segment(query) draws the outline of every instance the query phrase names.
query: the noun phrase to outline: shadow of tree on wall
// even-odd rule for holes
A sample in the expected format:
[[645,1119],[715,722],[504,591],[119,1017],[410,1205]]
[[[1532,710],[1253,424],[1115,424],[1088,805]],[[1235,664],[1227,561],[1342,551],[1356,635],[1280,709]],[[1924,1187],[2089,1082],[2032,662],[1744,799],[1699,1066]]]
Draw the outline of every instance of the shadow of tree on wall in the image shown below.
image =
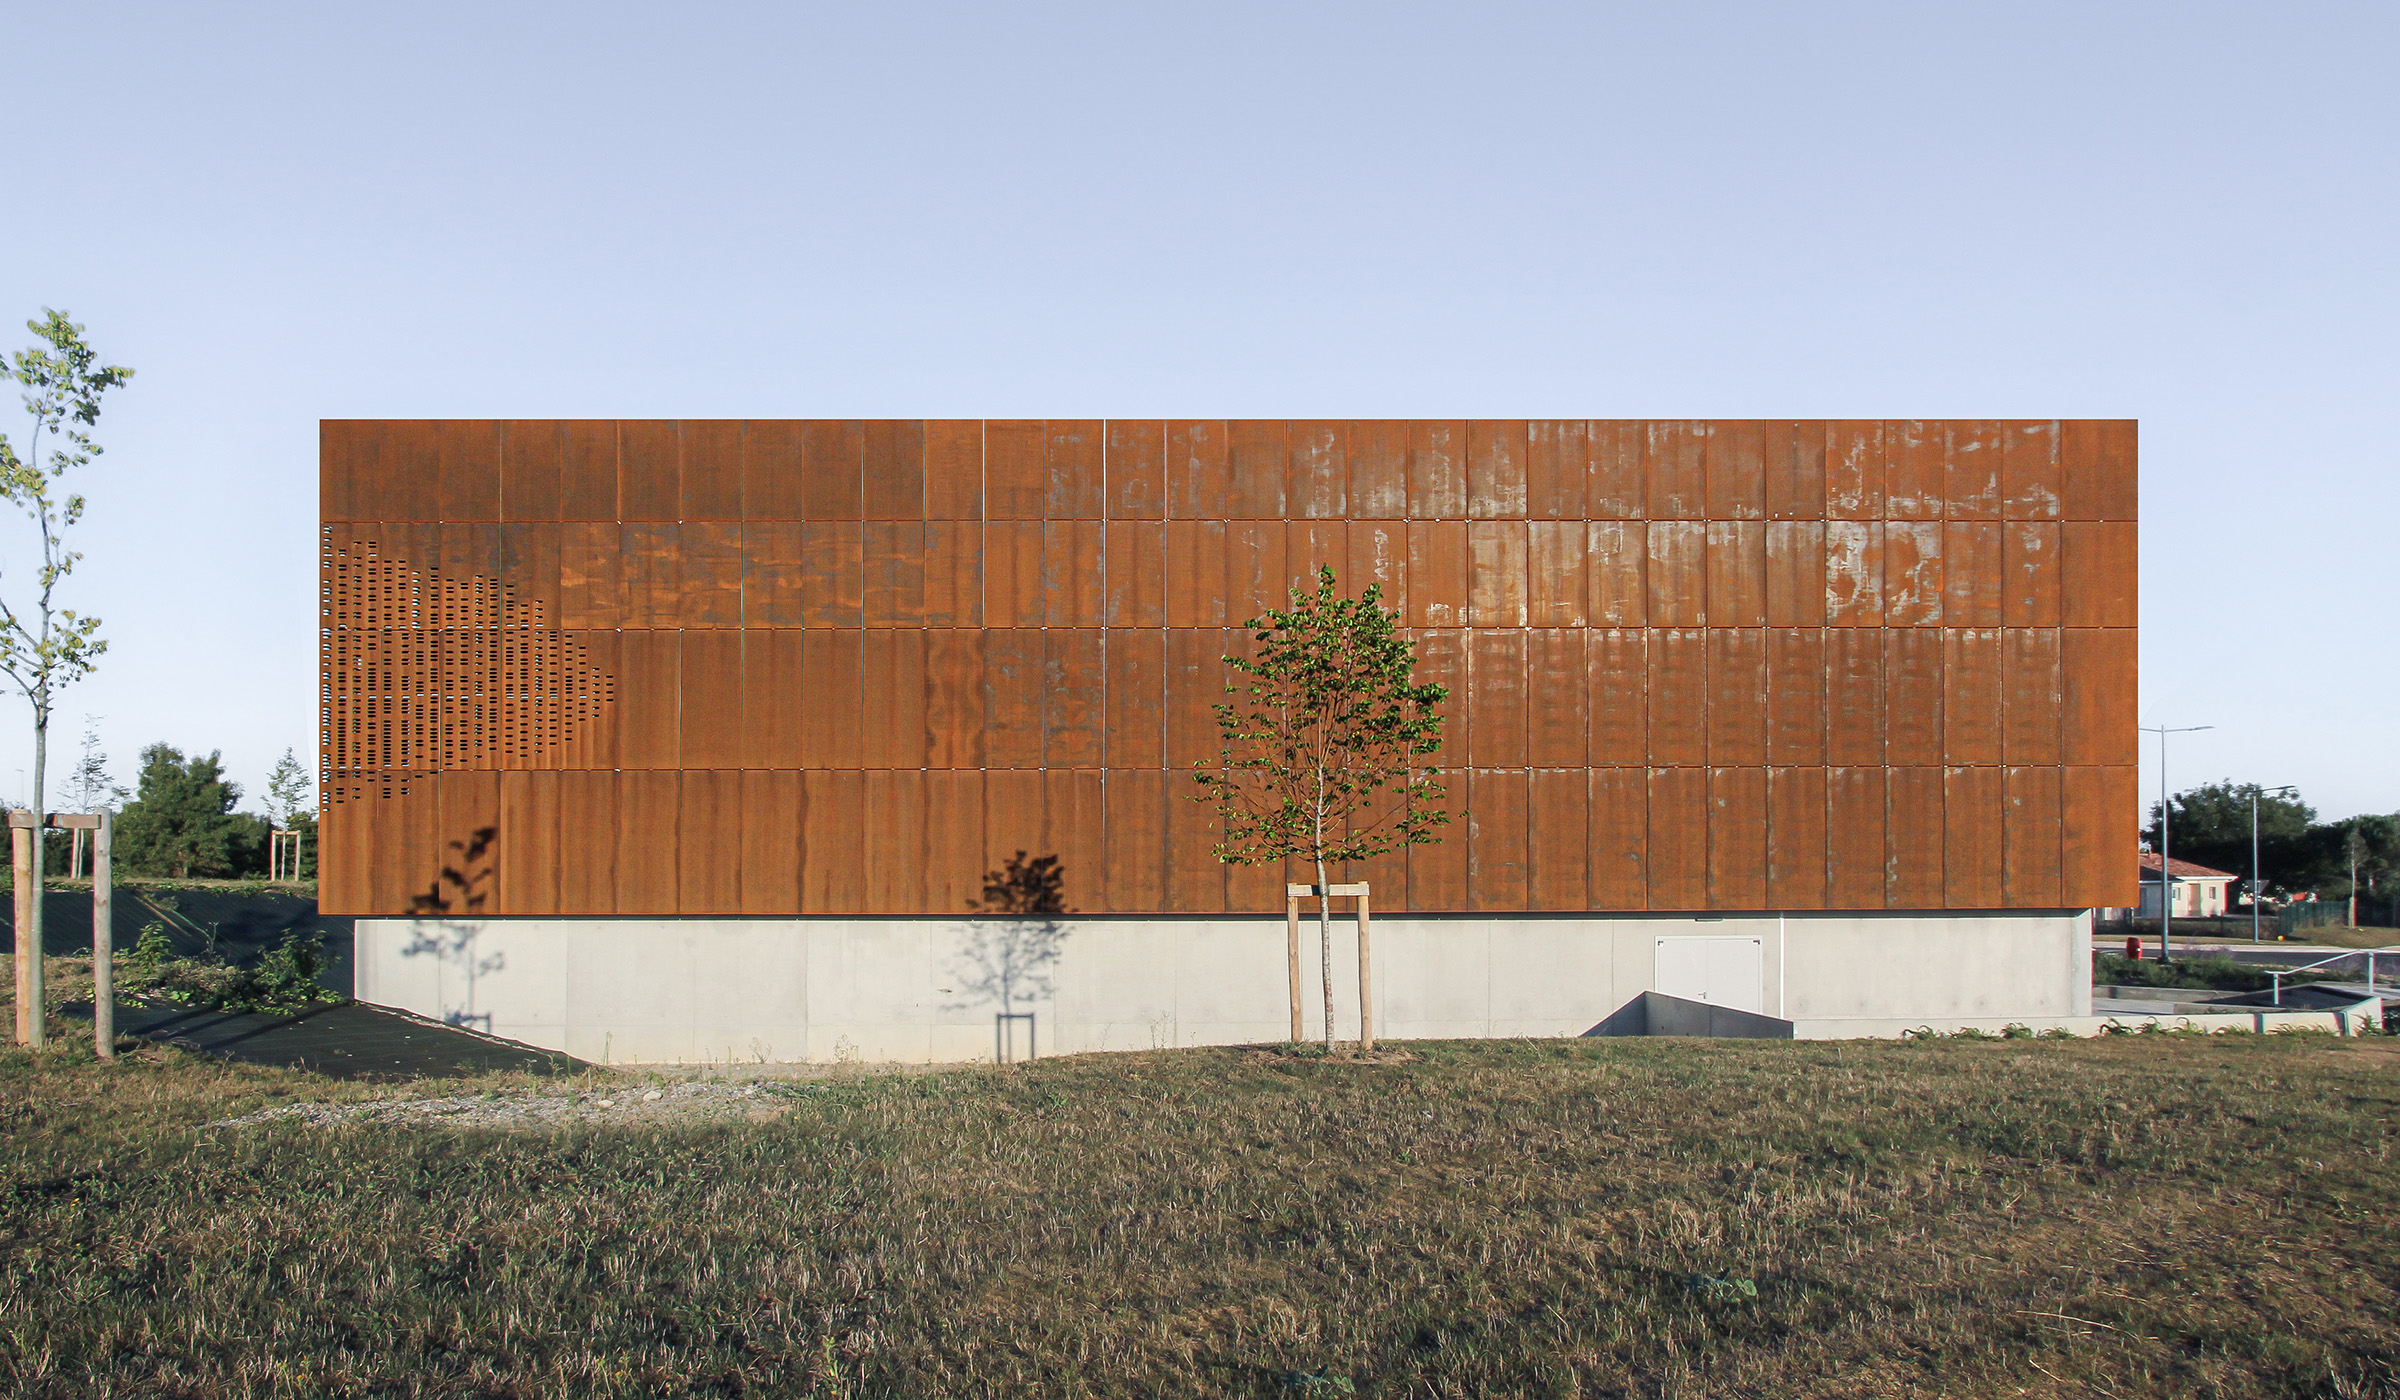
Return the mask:
[[[954,1011],[990,1004],[998,1017],[1032,1018],[1023,1008],[1050,997],[1055,991],[1051,973],[1070,930],[1059,916],[1071,912],[1064,903],[1064,869],[1055,853],[1032,857],[1020,849],[999,869],[987,871],[981,897],[967,902],[970,911],[989,916],[964,923],[950,971],[965,999],[951,1004]],[[1008,1040],[1005,1021],[996,1020],[996,1058],[1004,1058]]]
[[[412,897],[411,910],[420,922],[410,942],[399,949],[401,957],[429,957],[460,969],[465,979],[465,1000],[461,1006],[442,1008],[441,1020],[450,1025],[492,1033],[493,1014],[477,1011],[477,983],[483,976],[503,970],[507,962],[502,951],[481,956],[476,948],[483,928],[473,920],[487,904],[496,870],[497,827],[479,827],[468,838],[447,842],[450,856],[426,892]],[[455,912],[464,916],[462,921],[447,917]]]

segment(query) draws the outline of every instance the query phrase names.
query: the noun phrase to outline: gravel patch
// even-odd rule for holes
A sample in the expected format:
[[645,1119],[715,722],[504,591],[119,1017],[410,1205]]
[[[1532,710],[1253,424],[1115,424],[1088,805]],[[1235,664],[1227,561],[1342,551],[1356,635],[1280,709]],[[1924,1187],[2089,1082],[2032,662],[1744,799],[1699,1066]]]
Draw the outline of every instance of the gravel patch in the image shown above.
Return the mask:
[[800,1103],[832,1091],[819,1084],[703,1081],[666,1085],[629,1085],[584,1092],[533,1091],[382,1100],[353,1103],[305,1103],[284,1105],[210,1123],[207,1127],[246,1127],[293,1120],[316,1128],[363,1124],[442,1127],[535,1127],[574,1123],[660,1125],[709,1121],[766,1120],[781,1116]]

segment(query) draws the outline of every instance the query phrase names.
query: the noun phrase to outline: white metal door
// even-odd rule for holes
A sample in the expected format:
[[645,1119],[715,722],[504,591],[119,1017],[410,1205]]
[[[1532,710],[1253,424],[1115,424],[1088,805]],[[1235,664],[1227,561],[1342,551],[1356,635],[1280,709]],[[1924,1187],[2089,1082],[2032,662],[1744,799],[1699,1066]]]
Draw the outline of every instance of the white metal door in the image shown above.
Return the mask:
[[1668,996],[1755,1013],[1763,1012],[1763,941],[1756,937],[1659,937],[1655,942],[1653,989]]

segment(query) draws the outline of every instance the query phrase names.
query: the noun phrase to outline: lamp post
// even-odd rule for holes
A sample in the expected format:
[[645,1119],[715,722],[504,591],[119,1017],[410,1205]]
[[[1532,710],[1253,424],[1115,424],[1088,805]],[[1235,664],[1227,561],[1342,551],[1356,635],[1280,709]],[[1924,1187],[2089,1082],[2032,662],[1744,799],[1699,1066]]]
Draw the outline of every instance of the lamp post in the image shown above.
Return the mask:
[[2161,850],[2162,921],[2159,962],[2164,963],[2170,960],[2174,885],[2170,846],[2171,809],[2168,794],[2166,762],[2167,735],[2178,732],[2198,732],[2214,728],[2209,726],[2171,727],[2163,726],[2142,726],[2143,731],[2159,733],[2161,744]]
[[2260,905],[2263,889],[2263,879],[2260,863],[2259,818],[2261,797],[2266,794],[2282,794],[2296,791],[2295,787],[2286,785],[2262,790],[2253,784],[2252,799],[2252,820],[2253,874],[2251,882],[2253,935],[2253,943],[2261,942],[2260,919]]

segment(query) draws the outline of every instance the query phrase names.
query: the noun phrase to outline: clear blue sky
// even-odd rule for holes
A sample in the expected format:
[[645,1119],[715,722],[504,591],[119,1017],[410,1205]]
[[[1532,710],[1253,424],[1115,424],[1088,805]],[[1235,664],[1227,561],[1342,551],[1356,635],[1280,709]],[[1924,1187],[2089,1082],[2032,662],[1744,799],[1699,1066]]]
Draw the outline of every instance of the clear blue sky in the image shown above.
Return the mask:
[[[2396,9],[2388,5],[2105,5],[2043,6],[537,6],[7,6],[12,129],[0,146],[0,326],[60,305],[139,379],[108,407],[77,599],[108,620],[105,669],[62,701],[61,757],[93,712],[123,780],[145,741],[217,748],[253,792],[280,751],[314,748],[315,421],[346,416],[2134,416],[2143,420],[2143,721],[2218,726],[2177,740],[2174,777],[2297,782],[2327,815],[2400,808],[2390,599],[2396,556]],[[21,797],[28,741],[0,726],[0,785]],[[21,581],[25,538],[0,530],[0,567]]]

